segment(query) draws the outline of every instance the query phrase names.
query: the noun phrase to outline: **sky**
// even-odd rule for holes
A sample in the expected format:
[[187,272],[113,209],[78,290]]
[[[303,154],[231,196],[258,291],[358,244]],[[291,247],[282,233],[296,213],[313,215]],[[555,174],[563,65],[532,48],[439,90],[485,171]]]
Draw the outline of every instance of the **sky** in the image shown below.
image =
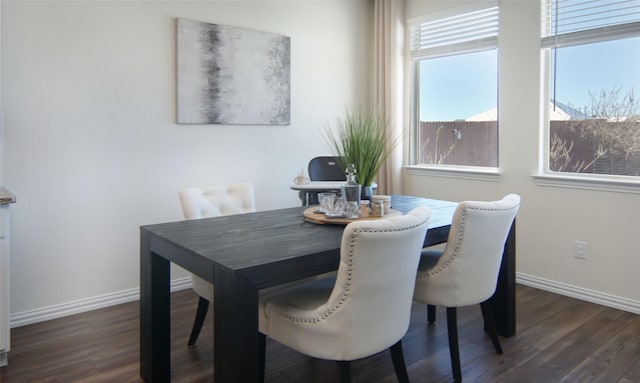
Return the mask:
[[[497,51],[485,51],[471,54],[424,60],[420,63],[421,72],[420,121],[443,121],[467,118],[497,107]],[[621,88],[621,97],[633,87],[636,97],[640,97],[640,36],[635,38],[562,48],[557,53],[557,76],[556,97],[558,101],[579,108],[590,105],[589,91],[596,93],[603,89]]]
[[563,48],[557,52],[557,91],[556,96],[559,101],[574,107],[581,107],[590,105],[589,92],[596,93],[604,89],[610,90],[616,88],[621,88],[621,93],[626,94],[632,87],[636,96],[640,97],[640,36],[636,38]]

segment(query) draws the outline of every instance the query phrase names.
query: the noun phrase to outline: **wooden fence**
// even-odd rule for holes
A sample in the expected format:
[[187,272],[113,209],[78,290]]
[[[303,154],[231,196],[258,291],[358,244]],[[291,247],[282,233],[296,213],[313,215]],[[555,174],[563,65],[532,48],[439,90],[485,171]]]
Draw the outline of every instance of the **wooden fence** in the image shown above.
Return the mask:
[[[550,121],[550,153],[555,154],[550,157],[549,166],[551,171],[640,176],[640,123],[632,123],[626,122],[619,137],[609,138],[607,142],[597,137],[602,136],[597,130],[610,132],[616,129],[620,130],[620,123],[594,120],[571,120],[567,121]],[[429,122],[421,121],[419,130],[420,154],[419,162],[426,164],[437,164],[494,167],[498,167],[498,127],[496,121],[453,121]],[[563,153],[558,145],[562,145],[567,153]],[[583,134],[590,130],[592,134]]]

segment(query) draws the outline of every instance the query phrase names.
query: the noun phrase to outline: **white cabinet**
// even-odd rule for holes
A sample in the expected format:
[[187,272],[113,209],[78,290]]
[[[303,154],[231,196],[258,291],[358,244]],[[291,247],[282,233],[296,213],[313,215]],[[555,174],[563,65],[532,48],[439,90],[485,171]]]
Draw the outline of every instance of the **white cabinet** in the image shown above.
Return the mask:
[[0,185],[0,367],[7,365],[10,346],[10,262],[9,229],[9,205],[16,202],[16,197],[4,187]]
[[9,257],[9,204],[2,204],[0,207],[0,367],[7,365],[8,359],[8,353],[10,349],[10,325],[9,321],[10,311],[10,285],[9,274],[10,270]]

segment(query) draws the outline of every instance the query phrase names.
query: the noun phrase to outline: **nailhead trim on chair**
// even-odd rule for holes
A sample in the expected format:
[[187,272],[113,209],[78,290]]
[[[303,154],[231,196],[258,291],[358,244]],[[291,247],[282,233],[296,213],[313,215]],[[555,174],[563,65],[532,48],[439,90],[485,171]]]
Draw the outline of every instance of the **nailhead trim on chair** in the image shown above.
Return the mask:
[[401,229],[357,229],[352,232],[350,243],[349,254],[347,258],[348,269],[347,272],[347,282],[342,296],[336,305],[330,307],[321,315],[314,318],[307,318],[295,317],[276,309],[274,309],[273,313],[281,316],[295,323],[308,323],[310,324],[317,323],[329,317],[341,307],[348,298],[351,284],[353,261],[353,249],[356,239],[358,233],[390,232],[404,231],[416,228],[424,224],[424,221],[415,225]]
[[455,260],[463,240],[463,236],[464,235],[460,234],[464,232],[465,219],[467,215],[467,209],[465,209],[461,215],[457,241],[456,242],[455,248],[452,254],[452,256],[436,269],[434,267],[423,273],[418,272],[416,279],[423,279],[437,274],[448,268]]

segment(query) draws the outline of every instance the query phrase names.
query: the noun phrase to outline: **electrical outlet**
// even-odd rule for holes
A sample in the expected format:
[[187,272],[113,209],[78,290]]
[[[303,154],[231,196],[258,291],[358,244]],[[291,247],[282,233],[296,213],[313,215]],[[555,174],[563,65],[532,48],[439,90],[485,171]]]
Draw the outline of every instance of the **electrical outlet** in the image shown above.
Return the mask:
[[575,256],[576,258],[585,260],[588,259],[588,243],[581,241],[577,241],[577,239],[574,243],[575,252]]

